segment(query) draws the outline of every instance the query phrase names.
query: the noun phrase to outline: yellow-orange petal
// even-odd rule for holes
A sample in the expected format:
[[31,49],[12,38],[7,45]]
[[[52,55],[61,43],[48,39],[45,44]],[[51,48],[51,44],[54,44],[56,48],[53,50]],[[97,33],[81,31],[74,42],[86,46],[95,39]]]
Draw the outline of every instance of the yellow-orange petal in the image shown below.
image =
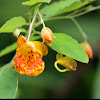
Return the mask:
[[[63,57],[59,59],[54,63],[56,69],[60,72],[64,72],[72,70],[76,70],[77,64],[77,62],[73,59],[69,57]],[[56,65],[59,64],[65,67],[67,69],[58,69],[60,68]]]
[[[16,53],[18,56],[22,56],[22,58],[27,60],[31,59],[35,59],[36,56],[40,57],[42,59],[43,56],[47,55],[48,51],[48,48],[47,47],[44,43],[37,41],[30,42],[32,41],[29,42],[24,45],[23,45],[20,47],[16,49]],[[35,51],[34,49],[35,46]]]
[[27,45],[22,45],[21,47],[17,48],[16,52],[17,56],[20,56],[25,60],[29,61],[30,59],[34,59],[35,55],[35,53],[32,47],[31,46],[26,44]]
[[41,36],[43,40],[43,42],[47,43],[47,44],[52,42],[52,41],[55,36],[54,37],[53,33],[50,28],[46,27],[43,27],[41,31]]
[[16,58],[15,56],[14,63],[14,67],[17,72],[21,74],[19,75],[25,74],[25,69],[27,66],[27,61],[24,60],[21,56],[17,56]]
[[28,47],[31,47],[34,51],[35,53],[36,51],[36,47],[34,42],[30,41],[26,43],[30,46]]
[[[45,64],[43,60],[40,60],[42,59],[37,57],[34,61],[31,61],[27,64],[29,65],[27,69],[27,75],[30,76],[36,76],[42,73],[45,67]],[[30,70],[31,72],[33,68],[33,72],[30,73]]]
[[39,41],[33,41],[35,44],[36,48],[36,52],[37,52],[41,55],[41,59],[44,55],[45,57],[48,53],[48,47],[43,43]]
[[45,65],[44,66],[44,61],[41,60],[41,58],[37,58],[32,61],[30,61],[28,62],[24,60],[21,56],[17,56],[14,60],[14,67],[17,72],[21,74],[20,75],[26,74],[28,76],[36,76],[42,73],[44,69]]
[[79,44],[85,49],[85,51],[90,59],[94,58],[93,57],[93,52],[91,47],[89,43],[84,42]]
[[18,39],[17,40],[17,46],[20,47],[23,45],[25,45],[27,42],[25,37],[21,35],[20,35]]

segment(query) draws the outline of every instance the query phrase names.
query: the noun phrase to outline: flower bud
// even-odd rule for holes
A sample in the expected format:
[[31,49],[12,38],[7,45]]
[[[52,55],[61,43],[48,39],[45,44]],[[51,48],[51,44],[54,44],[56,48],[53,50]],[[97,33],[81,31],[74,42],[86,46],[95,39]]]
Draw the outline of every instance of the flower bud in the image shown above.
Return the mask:
[[79,44],[85,49],[85,51],[90,59],[94,58],[93,57],[93,52],[91,47],[89,43],[84,42]]
[[45,27],[43,28],[42,28],[41,32],[41,36],[43,40],[43,42],[47,43],[47,44],[51,43],[54,37],[53,33],[50,28],[46,27]]
[[18,37],[20,34],[21,30],[19,29],[15,29],[13,33],[14,36],[18,38]]

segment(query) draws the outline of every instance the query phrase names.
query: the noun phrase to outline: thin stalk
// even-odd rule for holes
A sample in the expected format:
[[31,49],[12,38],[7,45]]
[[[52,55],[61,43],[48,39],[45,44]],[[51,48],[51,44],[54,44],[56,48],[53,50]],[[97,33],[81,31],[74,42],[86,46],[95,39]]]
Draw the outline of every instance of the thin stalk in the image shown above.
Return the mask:
[[[95,10],[100,9],[100,6],[95,6],[97,7],[93,7],[88,10],[84,11],[74,15],[73,14],[77,12],[77,11],[72,13],[72,16],[71,14],[70,14],[66,16],[61,16],[53,17],[45,19],[44,18],[44,22],[47,21],[60,19],[70,19],[71,17],[76,18],[74,17],[78,17],[87,13],[91,12]],[[35,26],[36,27],[37,27],[42,23],[40,21],[36,23]]]
[[70,14],[67,15],[69,16],[73,16],[81,13],[88,10],[89,9],[91,8],[88,8],[92,6],[91,5],[86,7],[85,7],[78,10],[74,10],[76,11],[70,13]]
[[39,11],[38,10],[39,17],[40,15],[41,23],[41,25],[42,23],[44,28],[45,26],[45,24],[41,15]]
[[[53,17],[46,19],[44,19],[44,22],[52,20],[65,19],[70,19],[70,16],[60,16],[58,17]],[[41,21],[40,21],[36,23],[35,26],[36,27],[38,27],[41,23]]]
[[85,42],[86,40],[87,42],[87,37],[85,33],[83,31],[81,27],[77,21],[73,18],[70,19],[74,22],[82,36]]
[[97,7],[93,7],[88,10],[82,12],[78,14],[71,16],[74,18],[85,14],[91,12],[95,10],[100,9],[100,6],[95,6]]
[[34,23],[36,18],[37,12],[36,12],[30,25],[28,33],[28,37],[27,41],[29,41],[32,30],[33,23]]

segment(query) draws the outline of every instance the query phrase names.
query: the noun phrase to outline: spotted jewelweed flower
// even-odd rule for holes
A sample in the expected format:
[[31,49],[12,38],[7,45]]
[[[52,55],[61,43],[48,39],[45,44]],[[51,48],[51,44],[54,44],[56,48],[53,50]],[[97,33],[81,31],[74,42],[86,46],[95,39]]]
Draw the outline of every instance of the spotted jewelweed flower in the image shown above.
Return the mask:
[[[63,57],[59,57],[61,58],[57,57],[60,55],[58,53],[56,57],[58,58],[56,62],[54,64],[55,68],[60,72],[64,72],[68,71],[73,70],[75,71],[77,66],[77,62],[73,59],[67,56]],[[65,69],[61,69],[58,67],[58,63],[59,64],[65,67]]]
[[85,49],[85,51],[90,59],[94,58],[93,57],[93,51],[89,43],[85,42],[83,42],[79,44]]
[[53,33],[50,28],[46,27],[43,27],[41,31],[41,36],[43,40],[43,42],[44,42],[50,46],[51,46],[51,43],[53,39],[54,38],[56,37],[54,36]]
[[43,56],[47,55],[48,53],[48,49],[46,45],[39,41],[31,41],[27,42],[25,37],[23,36],[21,34],[17,40],[17,44],[18,48],[16,50],[17,57],[15,57],[14,62],[14,67],[17,72],[21,74],[19,75],[26,74],[28,76],[36,76],[42,73],[45,67],[45,64],[43,60],[42,61]]

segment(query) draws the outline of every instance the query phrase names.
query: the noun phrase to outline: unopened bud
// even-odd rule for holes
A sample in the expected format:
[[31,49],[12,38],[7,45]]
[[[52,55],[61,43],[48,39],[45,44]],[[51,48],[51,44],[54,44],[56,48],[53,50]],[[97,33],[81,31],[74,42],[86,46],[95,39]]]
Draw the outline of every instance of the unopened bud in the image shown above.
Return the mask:
[[43,42],[47,43],[47,44],[52,42],[52,41],[55,36],[54,37],[53,33],[50,28],[46,27],[45,27],[43,28],[42,28],[41,32],[41,36],[43,40]]
[[15,29],[13,33],[14,36],[18,38],[18,37],[20,34],[21,30],[19,29]]
[[93,52],[91,47],[89,43],[84,42],[79,44],[85,49],[85,51],[90,59],[94,58],[93,57]]

